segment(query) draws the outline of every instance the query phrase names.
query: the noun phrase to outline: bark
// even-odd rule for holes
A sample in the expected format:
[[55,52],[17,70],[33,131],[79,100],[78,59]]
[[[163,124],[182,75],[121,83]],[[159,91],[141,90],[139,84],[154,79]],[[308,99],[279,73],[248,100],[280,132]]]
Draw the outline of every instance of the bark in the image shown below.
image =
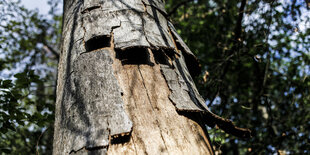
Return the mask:
[[191,77],[199,72],[199,66],[195,57],[175,31],[172,24],[168,21],[163,0],[64,0],[64,14],[62,42],[58,72],[55,128],[53,154],[184,154],[213,154],[204,123],[213,123],[215,118],[205,117],[211,114],[197,90]]

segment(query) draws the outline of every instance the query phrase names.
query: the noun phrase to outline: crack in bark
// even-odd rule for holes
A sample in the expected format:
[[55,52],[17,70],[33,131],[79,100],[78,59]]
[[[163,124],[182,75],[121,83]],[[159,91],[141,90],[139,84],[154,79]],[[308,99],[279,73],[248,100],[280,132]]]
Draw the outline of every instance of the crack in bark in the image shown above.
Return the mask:
[[154,8],[162,14],[166,19],[167,20],[168,20],[168,16],[166,12],[156,6],[151,4],[148,4],[144,1],[146,0],[141,0],[145,8],[147,11],[146,7],[147,9],[147,6],[153,7]]
[[85,40],[86,29],[84,25],[84,20],[82,20],[82,25],[81,25],[84,31],[83,38],[82,37],[83,41],[83,43],[84,49],[86,47]]
[[94,151],[104,149],[108,149],[109,145],[105,145],[101,146],[90,147],[86,147],[86,146],[81,148],[77,150],[72,150],[68,153],[70,154],[74,154],[79,152],[85,150],[88,152],[89,151]]
[[96,9],[101,8],[101,7],[99,4],[98,6],[94,6],[87,8],[86,8],[80,13],[83,14],[84,14]]
[[67,76],[64,83],[66,84],[68,80],[75,71],[71,71]]
[[144,12],[147,12],[147,6],[143,0],[141,0],[142,3],[144,7]]
[[120,21],[120,25],[114,26],[111,27],[110,36],[111,36],[110,45],[111,45],[110,48],[113,49],[114,49],[115,45],[114,40],[114,31],[113,33],[114,29],[118,28],[122,26],[122,21]]
[[[151,104],[151,100],[149,94],[147,87],[146,89],[145,81],[143,77],[142,73],[140,69],[140,66],[139,65],[137,66],[141,77],[142,78],[143,86],[146,92],[148,100],[149,100],[149,102],[151,105],[152,110],[155,111],[153,105]],[[164,137],[163,139],[162,131],[159,124],[158,118],[156,118],[156,123],[160,131],[160,135],[162,140],[163,140],[164,145],[166,149],[167,151],[168,149],[168,148],[166,144]],[[168,153],[169,155],[169,152]]]
[[[144,18],[142,18],[142,27],[143,35],[145,36],[146,40],[149,44],[151,48],[154,47],[155,47],[148,39],[147,35],[146,37],[145,26],[145,22],[146,22]],[[142,1],[142,3],[144,6],[145,11],[147,14],[147,11],[145,3]]]

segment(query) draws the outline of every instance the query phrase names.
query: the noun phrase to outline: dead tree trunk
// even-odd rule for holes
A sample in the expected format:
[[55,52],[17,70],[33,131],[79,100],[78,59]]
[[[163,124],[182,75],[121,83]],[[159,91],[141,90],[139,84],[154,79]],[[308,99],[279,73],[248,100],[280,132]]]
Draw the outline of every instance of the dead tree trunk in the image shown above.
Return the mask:
[[64,0],[64,16],[61,54],[59,63],[57,93],[55,129],[53,151],[54,155],[67,154],[150,154],[213,154],[204,124],[201,120],[208,122],[207,117],[203,114],[208,111],[194,84],[190,74],[195,75],[199,69],[197,61],[194,56],[175,31],[171,23],[167,20],[163,0]]

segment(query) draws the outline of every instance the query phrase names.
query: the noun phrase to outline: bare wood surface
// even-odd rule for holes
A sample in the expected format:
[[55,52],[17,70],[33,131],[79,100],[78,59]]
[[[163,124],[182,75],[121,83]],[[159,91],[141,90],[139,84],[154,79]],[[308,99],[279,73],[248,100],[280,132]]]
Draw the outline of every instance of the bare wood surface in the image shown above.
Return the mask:
[[125,143],[109,145],[108,154],[171,154],[212,154],[211,147],[205,134],[201,126],[194,121],[177,113],[177,110],[169,98],[170,91],[166,82],[161,72],[159,64],[154,63],[154,66],[148,65],[122,65],[119,60],[115,59],[114,64],[115,73],[124,93],[123,98],[126,110],[133,122],[133,130],[129,142]]

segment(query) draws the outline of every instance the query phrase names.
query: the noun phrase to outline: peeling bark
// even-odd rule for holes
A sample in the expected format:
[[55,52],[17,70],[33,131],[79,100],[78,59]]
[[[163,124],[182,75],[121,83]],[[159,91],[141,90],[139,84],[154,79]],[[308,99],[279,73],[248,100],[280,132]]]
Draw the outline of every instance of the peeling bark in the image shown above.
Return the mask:
[[175,41],[175,46],[177,51],[181,50],[184,57],[183,59],[185,62],[187,66],[189,73],[190,71],[191,76],[195,77],[200,74],[201,70],[201,68],[199,64],[198,60],[194,54],[191,51],[178,34],[175,29],[171,22],[168,22],[169,29]]

